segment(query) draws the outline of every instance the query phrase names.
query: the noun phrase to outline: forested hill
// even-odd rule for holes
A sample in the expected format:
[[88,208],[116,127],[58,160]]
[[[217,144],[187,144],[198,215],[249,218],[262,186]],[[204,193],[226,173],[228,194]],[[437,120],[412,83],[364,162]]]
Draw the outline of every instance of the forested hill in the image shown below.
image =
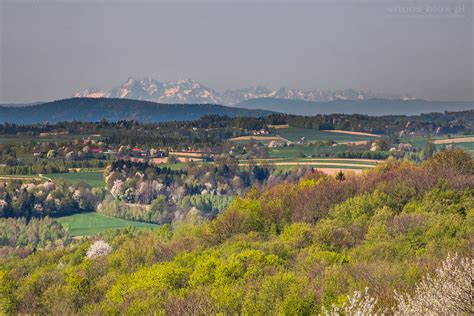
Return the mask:
[[0,123],[8,122],[26,124],[48,122],[52,123],[75,120],[91,122],[106,119],[110,121],[127,120],[136,120],[142,122],[159,122],[172,121],[195,120],[205,115],[214,114],[224,115],[232,117],[239,116],[245,116],[258,117],[268,115],[275,112],[262,110],[252,110],[212,104],[160,104],[152,102],[126,99],[112,99],[74,98],[50,102],[37,105],[22,107],[4,107],[0,106]]
[[401,100],[373,99],[357,101],[358,100],[338,100],[327,102],[314,102],[298,100],[294,100],[270,98],[258,98],[245,101],[234,106],[238,107],[252,109],[271,109],[271,110],[290,114],[303,115],[330,114],[334,113],[355,114],[362,114],[374,116],[389,115],[418,115],[423,113],[453,111],[462,111],[474,109],[474,101],[468,102],[451,102],[418,100]]

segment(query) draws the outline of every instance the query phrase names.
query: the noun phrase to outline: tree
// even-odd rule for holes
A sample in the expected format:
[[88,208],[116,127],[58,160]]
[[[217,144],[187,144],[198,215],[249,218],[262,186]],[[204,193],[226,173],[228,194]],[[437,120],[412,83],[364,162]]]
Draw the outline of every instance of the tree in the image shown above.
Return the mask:
[[368,288],[366,288],[364,292],[356,291],[351,295],[347,296],[346,302],[340,307],[333,304],[331,309],[329,310],[323,307],[323,314],[326,316],[354,315],[360,316],[365,315],[377,315],[378,313],[376,306],[377,304],[377,300],[368,294]]
[[345,180],[345,176],[343,171],[341,169],[336,176],[336,180],[341,181]]
[[270,173],[269,169],[265,167],[262,167],[257,165],[253,167],[252,171],[254,176],[256,180],[261,182],[268,178],[268,177]]
[[387,151],[389,148],[387,141],[384,139],[380,139],[376,141],[376,150],[379,151]]
[[427,140],[424,147],[421,152],[420,155],[421,160],[427,160],[433,156],[436,152],[436,147],[432,141],[431,140]]
[[456,254],[453,256],[449,256],[436,271],[434,276],[427,275],[417,287],[413,296],[407,295],[397,295],[398,305],[395,314],[404,315],[474,315],[474,259],[470,258],[461,258]]
[[91,259],[95,258],[109,254],[112,250],[111,246],[106,242],[102,240],[98,240],[93,243],[89,249],[86,254],[87,257]]

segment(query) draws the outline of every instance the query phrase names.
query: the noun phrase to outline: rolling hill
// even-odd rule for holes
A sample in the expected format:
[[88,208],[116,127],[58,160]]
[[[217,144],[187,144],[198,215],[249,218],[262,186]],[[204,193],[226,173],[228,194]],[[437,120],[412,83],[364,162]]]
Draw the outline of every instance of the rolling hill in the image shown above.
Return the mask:
[[291,114],[304,115],[329,114],[335,113],[354,114],[364,114],[373,116],[388,115],[418,115],[424,113],[452,111],[460,111],[474,109],[474,102],[449,102],[437,101],[415,100],[405,100],[373,99],[357,101],[355,100],[338,100],[327,102],[313,102],[298,100],[294,100],[270,98],[258,98],[256,99],[247,100],[235,105],[237,107],[249,109],[264,109]]
[[271,111],[242,109],[213,104],[162,104],[144,101],[124,99],[102,98],[72,98],[30,106],[20,107],[8,107],[0,106],[0,123],[8,122],[13,123],[27,124],[48,122],[51,123],[74,120],[91,122],[106,119],[110,121],[127,120],[133,119],[142,122],[156,122],[190,120],[194,120],[199,118],[204,115],[214,114],[225,115],[232,117],[239,116],[250,116],[257,117],[264,116],[275,113]]

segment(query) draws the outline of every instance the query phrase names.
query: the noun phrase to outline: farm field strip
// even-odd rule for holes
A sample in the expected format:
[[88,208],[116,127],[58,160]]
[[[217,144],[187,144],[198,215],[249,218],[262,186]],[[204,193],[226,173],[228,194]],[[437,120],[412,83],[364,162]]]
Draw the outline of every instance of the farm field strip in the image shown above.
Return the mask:
[[439,139],[433,140],[433,143],[436,144],[444,144],[463,143],[469,143],[474,142],[474,136],[470,136],[472,137],[460,137],[443,139]]
[[279,125],[268,124],[268,126],[267,124],[268,128],[279,129],[288,128],[291,127],[287,124],[283,124]]
[[[316,170],[328,175],[333,175],[338,173],[341,171],[345,173],[358,173],[356,174],[362,173],[365,169],[356,168],[348,167],[326,167],[310,166],[316,168]],[[277,166],[277,170],[281,170],[283,171],[290,170],[294,168],[294,166]]]
[[[435,145],[450,144],[469,144],[474,142],[474,135],[452,135],[451,139],[446,136],[423,137],[402,137],[400,142],[410,143],[421,148],[425,145],[428,140],[432,141]],[[448,140],[455,140],[460,139],[454,143]]]
[[[286,162],[273,162],[272,164],[276,166],[295,166],[302,165],[321,166],[325,166],[344,167],[365,168],[372,168],[376,165],[370,164],[362,164],[340,163],[323,162],[301,161],[288,161]],[[250,164],[246,163],[242,163],[244,164],[238,164],[241,166],[247,166]]]
[[104,187],[105,185],[102,171],[90,171],[88,172],[79,172],[59,173],[47,174],[41,175],[45,178],[49,178],[53,180],[60,179],[71,182],[75,183],[84,182],[88,183],[91,187]]
[[39,175],[0,175],[0,180],[41,180],[39,181],[43,180],[41,176]]
[[172,156],[190,157],[202,158],[202,157],[206,156],[206,153],[196,152],[169,152],[169,155]]
[[282,137],[278,136],[260,136],[256,135],[254,136],[248,135],[250,136],[241,136],[230,139],[232,141],[249,141],[253,140],[258,141],[273,141],[273,140],[277,141],[281,141],[288,142],[288,140]]
[[264,159],[256,159],[252,161],[265,163],[266,162],[270,163],[275,162],[309,162],[322,163],[326,162],[337,163],[362,164],[376,165],[376,164],[384,162],[384,160],[361,159],[353,158],[355,159],[333,158],[268,158]]
[[285,147],[273,148],[269,149],[269,156],[272,158],[294,158],[292,159],[300,158],[302,154],[306,156],[318,155],[323,154],[332,154],[341,153],[347,150],[348,146],[344,145],[334,147],[330,146],[303,146]]
[[362,145],[366,145],[370,143],[370,140],[364,140],[362,141],[347,141],[339,142],[336,144],[343,145],[353,145],[357,146]]
[[285,129],[279,129],[278,132],[279,136],[283,137],[292,141],[299,141],[303,136],[306,141],[329,141],[331,140],[337,143],[343,143],[363,141],[369,141],[378,138],[379,136],[366,135],[354,134],[357,132],[350,132],[346,131],[336,132],[325,130],[310,129],[304,128],[289,127]]
[[96,139],[100,139],[102,136],[94,134],[75,134],[73,135],[70,134],[66,135],[61,135],[39,136],[22,135],[4,136],[0,137],[0,144],[23,143],[32,141],[39,142],[52,142],[60,140],[72,140],[86,138]]
[[345,134],[352,135],[367,136],[372,137],[381,137],[380,135],[364,132],[358,132],[342,130],[321,130],[321,131],[333,133],[335,133]]
[[71,236],[81,236],[94,235],[109,230],[129,227],[150,228],[154,228],[159,225],[148,223],[131,221],[108,216],[93,212],[90,213],[81,213],[58,218],[58,221],[65,227],[69,229]]

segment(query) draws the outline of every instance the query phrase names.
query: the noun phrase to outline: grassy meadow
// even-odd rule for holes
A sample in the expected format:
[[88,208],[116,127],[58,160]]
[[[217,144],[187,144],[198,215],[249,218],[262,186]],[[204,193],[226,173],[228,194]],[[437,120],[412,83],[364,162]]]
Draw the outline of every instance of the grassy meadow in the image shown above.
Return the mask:
[[253,141],[266,144],[274,140],[288,140],[294,142],[300,141],[304,137],[306,142],[327,141],[333,141],[337,143],[356,142],[372,140],[379,138],[376,136],[354,134],[350,132],[345,133],[343,132],[332,132],[313,129],[301,128],[293,127],[285,125],[285,127],[279,128],[276,129],[276,135],[259,135],[241,136],[231,140],[237,143],[247,143]]
[[350,142],[363,141],[376,139],[378,138],[374,136],[362,135],[357,135],[349,133],[337,133],[325,131],[314,129],[309,129],[293,127],[283,128],[277,130],[277,134],[282,137],[291,141],[295,142],[301,140],[302,137],[305,137],[305,140],[310,142],[321,141],[329,141],[331,140],[335,142]]
[[63,179],[66,181],[76,183],[84,182],[88,184],[92,187],[104,187],[105,185],[103,174],[103,170],[99,171],[77,172],[62,173],[50,174],[45,174],[44,177],[50,178],[53,180],[59,179]]
[[415,146],[420,148],[424,147],[427,141],[433,141],[438,150],[450,146],[454,148],[459,148],[467,151],[474,155],[474,142],[473,135],[454,135],[450,137],[430,137],[432,138],[424,137],[415,137],[401,138],[401,142],[405,142],[410,143]]
[[296,146],[286,147],[269,148],[268,151],[270,158],[298,158],[302,156],[302,155],[307,156],[327,156],[332,155],[336,153],[341,153],[347,151],[348,147],[347,145],[329,146],[316,146],[294,145]]
[[63,226],[68,228],[72,236],[83,236],[94,235],[108,230],[129,227],[153,228],[158,226],[157,225],[148,223],[131,221],[107,216],[93,212],[88,213],[81,213],[58,218],[58,220]]

